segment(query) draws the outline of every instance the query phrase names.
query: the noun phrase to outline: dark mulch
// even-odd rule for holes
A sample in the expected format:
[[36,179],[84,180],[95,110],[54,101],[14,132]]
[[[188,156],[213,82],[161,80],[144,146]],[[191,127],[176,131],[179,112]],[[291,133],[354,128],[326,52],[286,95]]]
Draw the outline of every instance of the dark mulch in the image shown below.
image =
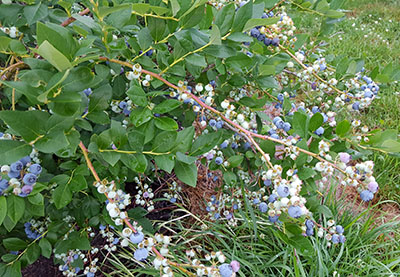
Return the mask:
[[58,270],[58,266],[54,264],[52,259],[48,259],[42,256],[36,261],[36,262],[22,269],[22,276],[27,277],[63,277],[62,273]]

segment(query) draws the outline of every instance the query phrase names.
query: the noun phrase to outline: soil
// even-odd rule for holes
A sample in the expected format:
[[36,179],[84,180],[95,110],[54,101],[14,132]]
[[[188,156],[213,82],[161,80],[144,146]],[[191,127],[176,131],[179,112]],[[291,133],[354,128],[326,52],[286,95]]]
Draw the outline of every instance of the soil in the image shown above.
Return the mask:
[[36,261],[36,262],[22,269],[22,276],[25,277],[63,277],[62,273],[58,270],[58,266],[54,265],[54,264],[52,259],[48,259],[42,256]]

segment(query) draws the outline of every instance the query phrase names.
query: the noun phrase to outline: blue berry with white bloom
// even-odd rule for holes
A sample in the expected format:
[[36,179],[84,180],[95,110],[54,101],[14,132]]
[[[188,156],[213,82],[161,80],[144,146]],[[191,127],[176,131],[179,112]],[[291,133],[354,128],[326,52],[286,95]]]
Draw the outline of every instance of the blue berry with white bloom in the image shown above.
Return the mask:
[[0,182],[0,190],[4,190],[8,188],[9,185],[7,180],[5,179],[1,179]]
[[36,175],[31,173],[27,173],[29,174],[25,174],[24,178],[23,176],[23,181],[25,185],[31,186],[35,184],[37,179]]
[[21,160],[20,158],[20,162],[22,162],[23,166],[26,166],[26,164],[31,162],[31,160],[30,156],[27,156],[23,157]]
[[232,267],[228,264],[225,263],[223,264],[218,267],[220,275],[222,276],[220,277],[231,277],[233,273]]
[[259,206],[259,210],[263,213],[267,212],[268,208],[268,206],[265,202],[261,202]]
[[143,233],[139,231],[139,232],[134,233],[130,235],[130,239],[132,243],[138,244],[143,241],[144,237],[144,234]]
[[336,228],[336,232],[340,234],[343,234],[344,230],[344,229],[341,225],[337,225]]
[[324,134],[324,128],[322,127],[318,127],[320,128],[316,129],[315,134],[318,134],[316,135],[320,136]]
[[268,199],[268,202],[272,203],[276,201],[278,197],[276,194],[271,194]]
[[282,102],[284,99],[284,95],[281,93],[280,92],[277,96],[278,101]]
[[224,121],[217,121],[216,126],[217,129],[221,129],[222,128],[224,123],[222,122]]
[[372,200],[374,195],[373,194],[373,193],[368,190],[365,190],[361,192],[360,195],[361,199],[366,202],[370,201]]
[[266,179],[265,181],[264,179],[264,185],[266,186],[270,186],[272,182],[270,179]]
[[229,144],[225,141],[222,143],[221,143],[220,147],[221,149],[225,149],[228,145]]
[[302,216],[302,211],[300,207],[298,206],[290,206],[288,209],[288,213],[290,217],[296,218],[300,218],[298,217]]
[[286,121],[283,125],[283,129],[286,133],[287,132],[291,129],[291,124],[287,122]]
[[289,196],[289,187],[285,185],[281,185],[277,188],[277,192],[280,197],[285,197]]
[[339,235],[335,234],[333,235],[332,236],[332,240],[331,238],[332,242],[332,243],[336,244],[339,243]]
[[19,178],[20,176],[20,172],[18,171],[12,171],[12,170],[8,172],[8,177],[13,178]]
[[218,165],[222,164],[223,161],[221,157],[217,157],[215,160],[215,163]]
[[211,127],[215,127],[217,123],[215,119],[211,119],[209,122],[209,124]]
[[38,164],[34,164],[29,167],[29,172],[33,174],[38,175],[41,173],[42,169],[42,167]]
[[269,221],[272,223],[274,223],[278,221],[279,220],[279,216],[269,216]]
[[17,161],[17,162],[11,164],[10,167],[11,171],[18,171],[18,172],[22,170],[24,165],[23,164],[21,161]]
[[306,220],[305,224],[308,229],[312,229],[314,226],[314,222],[313,221],[308,219],[309,220]]
[[134,258],[139,261],[143,261],[147,259],[148,255],[148,250],[145,248],[139,248],[141,249],[137,249],[134,253]]
[[346,237],[343,235],[339,235],[339,241],[340,243],[344,243],[346,241]]

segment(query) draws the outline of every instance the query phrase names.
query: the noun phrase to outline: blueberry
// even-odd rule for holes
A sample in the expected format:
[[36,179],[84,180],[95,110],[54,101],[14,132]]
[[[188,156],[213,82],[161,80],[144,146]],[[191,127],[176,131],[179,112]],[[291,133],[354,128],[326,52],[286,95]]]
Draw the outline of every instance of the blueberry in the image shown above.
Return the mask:
[[271,194],[268,199],[269,202],[272,203],[276,201],[278,197],[276,194]]
[[279,46],[279,39],[280,38],[277,37],[273,38],[271,45],[272,44],[274,46]]
[[254,29],[251,29],[250,34],[252,37],[258,37],[260,35],[260,31],[256,28],[252,28]]
[[272,182],[270,179],[266,179],[265,181],[264,179],[264,185],[266,186],[270,186]]
[[153,49],[151,49],[144,54],[147,56],[151,56],[153,53],[154,52]]
[[221,149],[225,149],[228,145],[229,144],[225,141],[222,143],[221,143],[220,147]]
[[250,144],[249,142],[246,142],[243,147],[244,147],[245,150],[249,149],[251,145]]
[[83,89],[83,93],[85,93],[85,95],[89,97],[92,93],[92,92],[91,88],[89,88],[84,90]]
[[31,193],[33,189],[33,187],[28,185],[26,185],[21,188],[22,193],[27,195]]
[[38,175],[41,173],[42,169],[42,167],[38,164],[34,164],[29,167],[29,172],[33,174]]
[[121,101],[118,106],[120,107],[118,108],[125,109],[126,108],[128,104],[126,103],[128,102],[122,101]]
[[373,93],[370,91],[366,91],[364,94],[364,98],[372,98],[373,97]]
[[27,175],[26,173],[24,177],[23,178],[23,183],[29,186],[31,186],[35,184],[37,179],[37,176],[35,174],[29,173]]
[[215,218],[216,220],[220,218],[220,214],[218,213],[217,212],[214,216],[214,220]]
[[237,149],[238,148],[238,144],[236,142],[232,142],[231,147],[233,149]]
[[257,38],[257,40],[262,41],[264,41],[266,37],[264,34],[260,34]]
[[215,119],[211,119],[209,122],[209,124],[211,127],[215,127],[217,123]]
[[323,127],[319,127],[315,132],[315,134],[317,134],[319,136],[323,135],[324,131],[324,128]]
[[225,263],[221,265],[218,268],[219,272],[221,276],[222,277],[231,277],[233,273],[232,267],[228,264]]
[[344,243],[346,241],[346,237],[343,235],[339,235],[339,241],[340,243]]
[[216,125],[217,129],[221,129],[223,126],[224,122],[222,121],[217,121]]
[[269,137],[276,139],[280,139],[280,138],[277,134],[273,134]]
[[5,179],[1,179],[0,182],[0,189],[3,190],[7,189],[9,185],[7,180]]
[[306,235],[309,236],[313,236],[314,234],[314,230],[312,228],[310,229],[307,228],[306,231]]
[[277,98],[281,103],[284,99],[284,95],[281,93],[280,92],[277,96]]
[[314,90],[318,89],[317,88],[317,86],[316,82],[314,82],[311,84],[311,88]]
[[298,206],[291,206],[288,208],[288,212],[289,216],[294,218],[298,218],[302,215],[302,211],[300,207]]
[[309,220],[306,220],[305,224],[308,229],[312,229],[314,226],[314,222],[313,221],[308,219]]
[[314,113],[314,114],[321,111],[319,109],[317,106],[313,106],[312,109],[312,113]]
[[177,199],[173,197],[173,198],[170,199],[171,204],[172,203],[176,203]]
[[129,116],[131,112],[131,111],[126,108],[124,110],[123,108],[123,113],[127,116]]
[[291,124],[287,122],[286,121],[283,125],[283,129],[286,133],[287,132],[291,129]]
[[289,187],[285,185],[281,185],[277,188],[277,192],[280,197],[285,197],[289,196]]
[[360,195],[361,199],[366,202],[367,202],[373,199],[373,195],[374,196],[372,192],[368,190],[365,190],[361,192]]
[[273,120],[273,123],[276,125],[278,121],[282,121],[282,119],[281,118],[277,116],[277,118],[276,116]]
[[31,158],[28,156],[26,156],[21,159],[20,160],[24,166],[28,163],[31,162]]
[[336,228],[336,232],[340,234],[343,234],[344,230],[344,229],[341,225],[337,225]]
[[335,244],[339,243],[339,235],[335,234],[333,236],[332,234],[332,239],[331,239],[333,244]]
[[18,171],[9,171],[8,173],[8,177],[13,178],[19,178],[20,174],[20,172]]
[[253,200],[253,204],[257,204],[261,201],[257,198]]
[[137,249],[134,253],[134,258],[139,261],[143,261],[147,259],[148,255],[148,250],[145,248],[141,248]]
[[280,216],[269,216],[269,221],[272,223],[274,223],[278,221],[279,217]]
[[268,206],[265,202],[261,202],[259,206],[259,210],[263,213],[267,212],[268,208]]
[[131,234],[130,239],[132,243],[138,244],[143,241],[144,237],[144,234],[143,233],[139,231],[140,232],[138,232]]
[[24,165],[23,164],[21,161],[16,161],[18,162],[12,163],[10,167],[11,171],[18,171],[18,172],[22,170]]
[[223,161],[221,157],[217,157],[215,160],[215,162],[218,166],[219,165],[223,163]]
[[264,40],[264,44],[267,46],[271,45],[272,41],[270,38],[265,38]]
[[357,101],[353,103],[352,108],[355,110],[359,110],[359,104],[361,104]]

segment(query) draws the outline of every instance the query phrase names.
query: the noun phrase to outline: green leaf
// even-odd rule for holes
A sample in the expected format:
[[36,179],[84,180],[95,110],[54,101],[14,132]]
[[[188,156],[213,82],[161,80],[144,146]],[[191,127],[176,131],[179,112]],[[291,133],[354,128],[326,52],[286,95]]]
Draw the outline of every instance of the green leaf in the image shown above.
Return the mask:
[[133,130],[128,133],[128,138],[129,144],[131,149],[135,151],[142,151],[144,144],[145,139],[145,135],[141,132],[136,130]]
[[157,135],[153,142],[152,151],[153,152],[162,152],[170,150],[173,147],[177,137],[177,132],[173,131],[163,131]]
[[31,142],[41,135],[45,134],[45,124],[48,118],[49,118],[49,114],[45,112],[36,110],[37,111],[0,111],[0,118],[16,132],[27,142]]
[[275,66],[273,65],[260,65],[259,68],[259,74],[262,75],[274,75],[275,73]]
[[151,112],[148,108],[137,108],[131,111],[130,118],[131,122],[137,127],[138,127],[147,122],[153,118],[153,116]]
[[234,173],[230,171],[227,171],[223,173],[223,178],[225,183],[232,186],[233,184],[234,186],[237,182],[237,177],[235,173],[234,175]]
[[244,5],[237,10],[236,13],[232,29],[232,31],[238,32],[242,32],[247,21],[252,18],[253,10],[253,1],[250,1]]
[[313,132],[320,127],[323,123],[323,116],[319,113],[315,113],[311,118],[309,124],[309,131]]
[[349,121],[345,120],[342,121],[337,124],[336,129],[336,133],[339,137],[343,137],[349,132],[351,125]]
[[38,4],[24,7],[24,15],[27,21],[28,25],[30,25],[41,20],[47,16],[48,14],[48,6],[42,3],[38,3]]
[[239,166],[242,162],[244,158],[244,156],[240,155],[236,155],[231,157],[228,159],[229,165],[230,168]]
[[2,224],[7,214],[7,201],[5,197],[6,196],[0,196],[0,225]]
[[69,187],[69,186],[71,179],[68,175],[59,175],[57,176],[51,180],[51,183],[55,183],[59,186],[55,189],[52,195],[52,198],[57,209],[60,209],[64,207],[69,203],[71,202],[72,198],[72,193]]
[[30,154],[32,150],[32,147],[24,142],[20,141],[10,140],[0,140],[0,164],[10,164]]
[[34,243],[29,246],[23,257],[27,259],[28,264],[31,264],[35,262],[40,256],[41,250],[38,244]]
[[6,238],[2,240],[4,247],[12,251],[16,251],[21,250],[26,248],[28,244],[24,241],[18,238]]
[[148,164],[148,162],[146,158],[143,154],[126,154],[121,156],[121,161],[129,168],[133,171],[135,172],[139,172],[143,173],[146,169]]
[[233,3],[229,3],[231,4],[226,5],[221,9],[218,12],[215,17],[215,23],[219,28],[222,35],[225,35],[230,29],[233,23],[234,18],[235,14],[235,7]]
[[218,27],[216,26],[218,25],[213,25],[212,27],[210,40],[209,44],[214,45],[221,45],[221,35]]
[[131,99],[133,103],[139,106],[145,107],[147,104],[147,99],[146,94],[141,87],[137,86],[131,86],[126,92],[127,96]]
[[273,17],[275,18],[261,18],[263,19],[255,18],[249,19],[246,23],[243,29],[243,33],[244,32],[248,31],[257,26],[267,26],[272,25],[278,22],[279,18],[277,17]]
[[196,187],[197,179],[197,167],[195,163],[189,164],[177,161],[175,166],[174,171],[178,179],[185,183],[186,184],[193,187]]
[[39,245],[41,250],[41,254],[45,257],[49,259],[51,257],[52,253],[52,246],[50,242],[45,238],[41,238],[40,242],[39,240]]
[[179,101],[174,99],[168,99],[161,102],[161,103],[156,106],[155,107],[152,111],[155,113],[163,114],[171,111],[181,106],[182,102]]
[[169,154],[167,155],[158,155],[154,156],[154,160],[158,168],[165,171],[169,173],[171,173],[175,165],[175,157],[173,154]]
[[120,4],[112,7],[108,7],[104,6],[99,8],[98,11],[98,16],[101,18],[103,18],[108,15],[112,13],[118,12],[122,10],[130,9],[131,8],[131,4]]
[[22,217],[25,211],[25,203],[24,199],[15,195],[9,195],[7,198],[7,214],[10,219],[14,222],[18,222]]
[[193,144],[191,149],[191,153],[189,153],[193,156],[197,156],[205,153],[209,151],[215,147],[220,141],[222,137],[222,133],[223,132],[220,131],[211,133],[205,134],[203,134],[196,139]]
[[157,18],[152,17],[148,17],[147,20],[147,26],[149,30],[151,35],[155,41],[160,41],[163,37],[166,28],[166,24],[165,20]]
[[195,132],[195,128],[193,126],[189,126],[191,127],[188,127],[179,132],[178,133],[176,140],[175,146],[172,148],[171,152],[179,151],[184,153],[188,151],[189,151],[192,146],[192,143]]
[[185,153],[178,152],[176,153],[177,161],[187,164],[191,164],[194,163],[197,159],[197,157],[194,157],[183,154]]
[[381,148],[388,152],[395,153],[400,153],[400,142],[399,142],[395,140],[387,140],[382,143]]
[[303,138],[307,139],[308,124],[308,120],[307,115],[304,114],[299,112],[295,112],[293,118],[293,128],[296,133]]
[[167,117],[160,117],[155,119],[155,126],[160,129],[166,131],[173,131],[178,129],[178,125],[176,121],[174,119]]
[[59,51],[46,40],[41,44],[37,50],[38,53],[49,62],[56,68],[60,71],[63,71],[72,67],[72,66],[68,59]]

